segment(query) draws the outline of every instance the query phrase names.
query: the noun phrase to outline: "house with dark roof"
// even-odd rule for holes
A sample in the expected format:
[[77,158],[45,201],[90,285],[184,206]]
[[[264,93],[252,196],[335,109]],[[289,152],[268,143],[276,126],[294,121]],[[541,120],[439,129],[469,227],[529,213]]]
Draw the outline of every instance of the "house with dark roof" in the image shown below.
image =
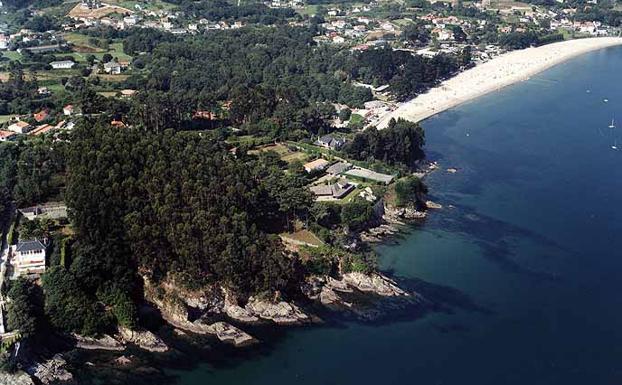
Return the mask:
[[352,164],[345,162],[339,162],[330,166],[326,171],[328,174],[336,176],[339,175],[352,168]]
[[15,246],[14,253],[13,263],[16,269],[16,273],[19,275],[38,274],[45,272],[46,262],[46,247],[41,241],[34,239],[36,240],[29,240],[21,241]]
[[355,186],[348,182],[338,182],[325,185],[318,185],[310,187],[311,192],[315,195],[317,200],[332,200],[341,199],[347,195],[353,190],[354,190]]
[[339,150],[345,143],[346,142],[344,138],[337,137],[332,135],[325,135],[321,137],[316,141],[317,146],[318,145],[332,150]]

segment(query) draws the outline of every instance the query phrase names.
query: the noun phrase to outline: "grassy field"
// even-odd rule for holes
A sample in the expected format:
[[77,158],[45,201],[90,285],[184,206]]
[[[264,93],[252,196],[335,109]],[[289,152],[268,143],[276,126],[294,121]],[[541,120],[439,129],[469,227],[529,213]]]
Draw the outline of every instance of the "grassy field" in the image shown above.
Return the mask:
[[6,123],[7,122],[12,119],[15,115],[0,115],[0,124]]
[[281,234],[281,238],[285,241],[292,241],[297,244],[301,243],[317,247],[324,245],[324,243],[314,234],[308,230],[304,229],[291,233],[285,233]]
[[11,60],[22,60],[22,55],[16,51],[3,51],[2,54],[2,56],[7,58]]
[[[115,41],[109,45],[109,49],[105,50],[90,43],[89,41],[93,37],[77,33],[67,33],[63,35],[64,39],[76,46],[78,50],[91,51],[93,52],[77,52],[71,53],[77,61],[84,62],[87,56],[93,54],[99,61],[107,53],[121,61],[131,61],[132,57],[123,52],[123,43],[120,41]],[[61,56],[65,54],[57,54]]]
[[148,1],[120,0],[109,0],[108,3],[117,5],[132,10],[136,10],[135,6],[138,5],[144,10],[170,10],[175,8],[176,6],[173,4],[158,0]]
[[364,117],[358,114],[356,114],[352,113],[349,122],[351,124],[358,124],[363,122],[364,121]]
[[290,163],[297,160],[304,160],[307,158],[307,154],[303,152],[299,151],[291,151],[286,144],[279,143],[277,144],[273,144],[262,146],[253,150],[248,151],[251,154],[257,154],[261,152],[273,151],[277,153],[284,162]]

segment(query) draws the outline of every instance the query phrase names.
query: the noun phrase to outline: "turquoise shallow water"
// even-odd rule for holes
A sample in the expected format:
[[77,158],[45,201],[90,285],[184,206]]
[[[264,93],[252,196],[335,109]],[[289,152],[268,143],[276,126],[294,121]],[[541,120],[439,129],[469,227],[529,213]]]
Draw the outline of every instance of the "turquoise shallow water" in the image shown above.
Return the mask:
[[[266,353],[225,368],[204,364],[191,371],[175,372],[180,384],[426,384],[622,384],[622,178],[622,151],[610,149],[618,133],[622,150],[622,47],[587,54],[549,70],[529,80],[454,109],[425,122],[428,155],[445,167],[458,167],[458,173],[437,172],[428,179],[434,200],[446,207],[433,213],[424,226],[413,230],[397,245],[378,246],[382,268],[426,291],[433,299],[445,303],[448,310],[416,319],[403,319],[376,325],[347,323],[342,326],[291,330]],[[619,116],[621,129],[611,130],[607,127],[614,116]]]

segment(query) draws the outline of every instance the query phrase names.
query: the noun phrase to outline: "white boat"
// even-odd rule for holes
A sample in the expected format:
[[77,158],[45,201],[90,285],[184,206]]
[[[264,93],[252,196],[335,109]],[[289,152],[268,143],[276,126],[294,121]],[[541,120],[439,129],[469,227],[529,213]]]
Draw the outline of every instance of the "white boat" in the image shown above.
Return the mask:
[[612,118],[611,124],[607,127],[611,128],[615,128],[614,118],[613,120]]

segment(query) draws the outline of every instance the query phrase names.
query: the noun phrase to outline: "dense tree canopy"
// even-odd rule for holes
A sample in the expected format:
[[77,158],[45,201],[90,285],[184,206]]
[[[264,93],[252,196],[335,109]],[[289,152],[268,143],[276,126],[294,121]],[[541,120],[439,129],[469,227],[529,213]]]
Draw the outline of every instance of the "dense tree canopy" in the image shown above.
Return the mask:
[[407,121],[400,118],[396,121],[392,119],[387,128],[381,130],[371,127],[362,132],[355,135],[352,141],[345,146],[344,151],[348,156],[358,160],[373,161],[375,160],[394,165],[402,165],[413,169],[416,165],[417,161],[424,159],[423,145],[425,144],[424,131],[418,124]]
[[[265,217],[284,218],[296,214],[311,202],[295,182],[275,178],[256,158],[244,156],[237,158],[230,154],[222,143],[206,135],[168,131],[161,133],[146,132],[133,129],[120,130],[101,125],[80,129],[75,132],[69,159],[70,171],[67,196],[79,241],[90,246],[86,257],[79,257],[74,263],[88,280],[110,274],[110,270],[124,266],[135,273],[134,266],[158,279],[168,274],[183,275],[189,284],[223,283],[243,293],[280,289],[286,285],[292,268],[291,262],[284,254],[278,239],[266,233]],[[97,291],[100,283],[93,281],[92,288]],[[108,247],[107,252],[99,252],[98,247]],[[118,245],[111,249],[111,241]],[[132,256],[131,263],[126,262]]]

